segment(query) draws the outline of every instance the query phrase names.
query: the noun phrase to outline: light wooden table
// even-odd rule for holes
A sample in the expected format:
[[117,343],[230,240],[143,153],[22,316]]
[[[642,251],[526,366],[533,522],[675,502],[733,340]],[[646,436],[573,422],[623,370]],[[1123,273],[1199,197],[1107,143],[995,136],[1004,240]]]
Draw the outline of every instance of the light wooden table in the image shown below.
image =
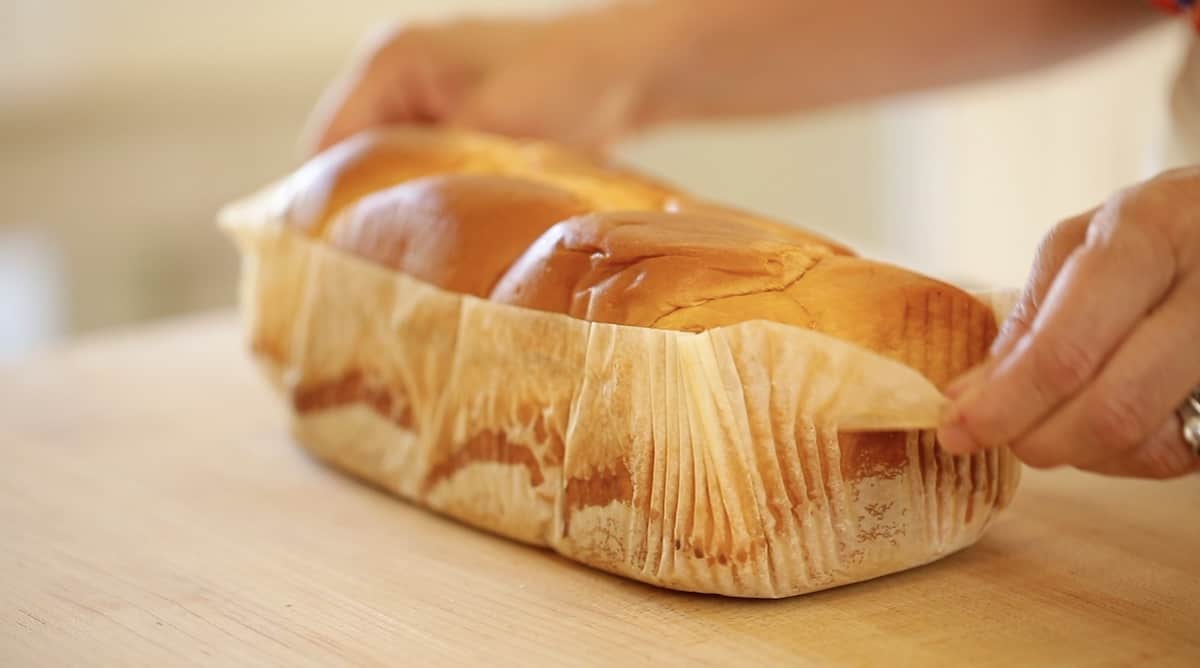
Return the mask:
[[236,323],[229,315],[214,315],[97,338],[2,371],[0,386],[0,665],[382,665],[729,664],[854,665],[1200,665],[1200,479],[1161,483],[1115,481],[1068,472],[1030,473],[1013,507],[978,546],[938,564],[871,582],[784,601],[744,601],[663,591],[589,570],[553,555],[477,532],[392,499],[318,465],[288,441],[284,412],[243,351]]

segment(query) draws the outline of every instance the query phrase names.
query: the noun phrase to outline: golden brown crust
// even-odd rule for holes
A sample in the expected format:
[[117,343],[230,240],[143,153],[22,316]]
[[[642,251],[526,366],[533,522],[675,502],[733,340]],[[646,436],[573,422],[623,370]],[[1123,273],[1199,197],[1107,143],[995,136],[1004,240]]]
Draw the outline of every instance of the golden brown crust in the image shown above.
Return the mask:
[[651,326],[674,329],[699,330],[757,318],[808,328],[845,340],[898,360],[922,372],[940,386],[984,359],[997,330],[991,311],[978,300],[954,286],[883,263],[855,258],[830,256],[821,258],[780,290],[769,286],[755,293],[713,297],[695,305],[683,307],[655,321]]
[[486,297],[499,278],[518,256],[551,225],[587,211],[586,203],[563,190],[532,181],[510,177],[465,174],[428,177],[399,185],[363,198],[331,224],[327,234],[330,245],[452,291]]
[[311,235],[320,236],[326,223],[335,215],[366,195],[414,179],[434,174],[462,172],[472,166],[488,165],[486,153],[434,135],[416,132],[407,132],[402,134],[366,133],[354,137],[316,156],[288,179],[288,200],[285,204],[284,217],[287,224]]
[[512,267],[492,292],[492,300],[560,313],[594,321],[695,332],[758,318],[799,326],[829,334],[903,361],[942,384],[982,359],[995,332],[994,321],[985,306],[956,287],[889,265],[835,254],[821,245],[801,245],[777,235],[775,230],[719,218],[643,213],[617,213],[586,216],[561,223],[546,232]]
[[658,321],[678,308],[722,295],[738,294],[783,288],[829,251],[819,246],[800,246],[764,230],[736,221],[709,217],[640,212],[620,212],[579,217],[556,225],[535,242],[497,285],[490,298],[500,302],[559,313],[593,321],[653,327]]
[[590,210],[660,210],[681,194],[676,189],[650,178],[616,166],[601,164],[555,146],[534,142],[521,142],[475,133],[415,128],[395,128],[366,132],[349,139],[313,158],[288,179],[281,214],[287,225],[312,236],[322,236],[328,223],[344,210],[367,195],[416,179],[437,174],[491,174],[531,179],[566,190],[587,203]]

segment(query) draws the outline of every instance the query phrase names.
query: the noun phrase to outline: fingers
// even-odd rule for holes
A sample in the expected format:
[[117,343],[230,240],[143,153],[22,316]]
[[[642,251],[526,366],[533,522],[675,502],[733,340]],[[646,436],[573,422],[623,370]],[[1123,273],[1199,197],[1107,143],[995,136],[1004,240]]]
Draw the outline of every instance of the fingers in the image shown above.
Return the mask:
[[419,122],[433,123],[443,121],[452,114],[460,94],[460,85],[451,77],[440,71],[436,64],[428,59],[423,59],[414,66],[413,91],[415,103],[415,120]]
[[421,84],[417,67],[403,66],[386,72],[376,69],[352,75],[332,87],[321,103],[312,135],[315,139],[312,151],[319,152],[363,130],[387,124],[414,121],[420,116],[416,95]]
[[1088,226],[1096,210],[1064,221],[1056,226],[1039,245],[1029,280],[1019,299],[1002,326],[1000,332],[991,347],[991,355],[987,360],[963,374],[945,387],[944,394],[951,399],[957,399],[968,389],[985,379],[995,368],[997,360],[1011,352],[1012,346],[1028,332],[1041,304],[1065,261],[1085,240]]
[[450,114],[462,85],[452,63],[437,63],[439,56],[433,31],[414,27],[383,30],[371,39],[345,72],[327,88],[310,117],[304,134],[309,152],[319,152],[363,130],[385,124],[442,121]]
[[[1162,425],[1169,422],[1178,423],[1173,413],[1200,381],[1200,351],[1195,347],[1200,335],[1200,273],[1188,277],[1173,289],[1167,301],[1141,322],[1092,382],[1032,431],[1013,442],[1012,450],[1025,461],[1036,466],[1054,466],[1066,464],[1087,467],[1134,457],[1130,464],[1142,467],[1153,464],[1161,471],[1175,471],[1179,468],[1166,467],[1174,450],[1189,455],[1177,425],[1174,434],[1159,434]],[[1159,445],[1146,450],[1148,442]]]
[[1029,331],[1041,305],[1065,262],[1075,250],[1085,243],[1088,227],[1097,210],[1093,210],[1067,220],[1057,225],[1039,246],[1027,284],[1012,312],[1006,320],[991,348],[993,357],[1004,357],[1011,351],[1013,346]]
[[302,135],[306,154],[319,152],[348,136],[349,128],[369,122],[374,116],[374,99],[382,92],[376,89],[381,58],[392,38],[390,30],[376,30],[354,55],[349,65],[324,90],[309,117]]
[[301,131],[300,150],[305,157],[321,152],[336,142],[335,137],[342,132],[341,128],[346,122],[342,116],[347,113],[344,107],[355,89],[356,79],[350,76],[343,75],[330,84],[323,92]]
[[1167,173],[1112,200],[1091,219],[1083,242],[1071,250],[1070,236],[1079,234],[1078,223],[1064,223],[1044,245],[1019,308],[986,364],[964,376],[946,390],[956,401],[938,437],[948,450],[963,451],[1007,443],[1022,460],[1037,467],[1069,465],[1110,475],[1169,478],[1200,470],[1200,459],[1184,441],[1176,410],[1200,379],[1200,271],[1200,169]]
[[380,125],[400,123],[426,123],[447,124],[517,137],[548,139],[598,153],[631,131],[654,58],[638,49],[626,54],[613,54],[608,35],[621,36],[629,27],[609,19],[594,24],[586,21],[507,20],[503,21],[461,21],[429,26],[413,26],[385,31],[321,97],[305,132],[310,150],[319,152],[363,130]]
[[1169,479],[1200,471],[1200,457],[1196,457],[1181,437],[1182,426],[1180,420],[1174,416],[1159,427],[1151,438],[1133,450],[1114,457],[1081,467],[1081,468],[1105,475],[1157,479]]
[[1124,214],[1124,199],[1118,198],[1098,212],[1090,224],[1086,242],[1068,256],[1027,331],[1011,345],[1011,351],[996,363],[994,370],[972,388],[966,389],[948,412],[942,445],[952,451],[965,452],[1014,442],[1091,381],[1107,359],[1149,309],[1161,301],[1176,275],[1173,251],[1165,239],[1148,232],[1148,226],[1129,223]]

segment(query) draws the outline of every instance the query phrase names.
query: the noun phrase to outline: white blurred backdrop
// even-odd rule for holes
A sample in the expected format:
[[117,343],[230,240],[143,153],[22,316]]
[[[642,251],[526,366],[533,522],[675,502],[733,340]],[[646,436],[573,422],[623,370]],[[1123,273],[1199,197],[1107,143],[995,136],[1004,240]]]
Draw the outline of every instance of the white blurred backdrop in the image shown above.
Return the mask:
[[[142,0],[8,0],[0,6],[0,348],[1,359],[83,332],[232,304],[237,260],[212,223],[218,206],[296,167],[296,137],[314,100],[368,27],[381,20],[434,18],[448,14],[556,10],[582,4],[577,0],[289,0],[213,0],[203,3]],[[964,283],[1015,285],[1022,281],[1040,235],[1058,219],[1090,207],[1114,189],[1152,173],[1165,161],[1167,89],[1189,36],[1181,27],[1164,27],[1090,57],[1029,76],[772,122],[677,128],[646,137],[621,148],[624,159],[698,192],[825,231],[880,257]]]

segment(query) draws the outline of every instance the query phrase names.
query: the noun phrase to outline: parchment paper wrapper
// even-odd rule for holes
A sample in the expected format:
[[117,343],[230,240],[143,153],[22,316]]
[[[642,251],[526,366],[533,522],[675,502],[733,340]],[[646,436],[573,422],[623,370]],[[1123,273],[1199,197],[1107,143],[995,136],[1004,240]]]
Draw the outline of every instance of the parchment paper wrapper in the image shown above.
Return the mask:
[[[931,431],[946,399],[915,370],[859,347],[798,327],[759,320],[693,333],[595,323],[490,302],[442,290],[330,248],[282,227],[274,187],[223,210],[221,223],[235,238],[244,259],[241,301],[249,342],[270,378],[291,403],[295,436],[314,455],[414,502],[490,531],[557,551],[583,563],[661,586],[738,596],[781,597],[844,584],[926,563],[973,543],[1015,490],[1020,468],[1007,450],[954,458],[936,448]],[[988,300],[1002,314],[1012,295],[993,294]]]

